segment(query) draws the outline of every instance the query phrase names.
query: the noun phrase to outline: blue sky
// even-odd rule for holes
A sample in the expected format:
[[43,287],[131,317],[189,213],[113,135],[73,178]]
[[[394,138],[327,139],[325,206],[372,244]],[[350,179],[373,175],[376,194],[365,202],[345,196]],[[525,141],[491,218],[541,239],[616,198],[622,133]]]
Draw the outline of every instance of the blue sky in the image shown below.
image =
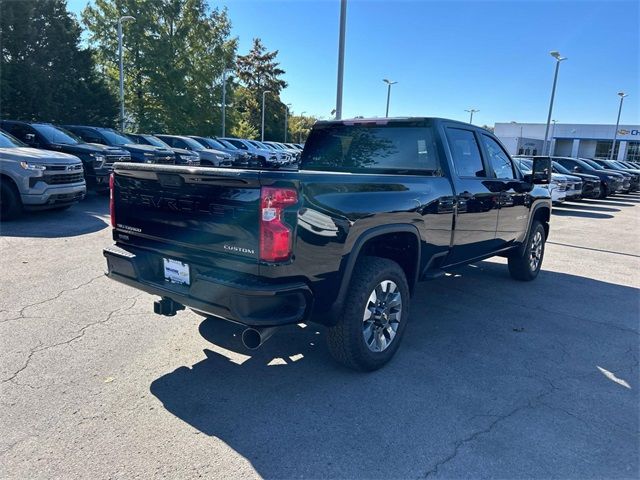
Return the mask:
[[[510,1],[348,0],[343,116],[384,116],[387,89],[381,79],[388,78],[398,81],[392,88],[390,116],[438,116],[468,121],[467,108],[477,108],[473,123],[492,125],[496,122],[546,122],[555,61],[548,52],[556,49],[569,59],[561,64],[553,118],[560,123],[615,123],[619,99],[617,91],[627,92],[621,119],[622,124],[640,124],[640,2],[634,1]],[[289,85],[281,97],[293,110],[327,118],[335,106],[339,0],[231,0],[209,1],[211,6],[227,6],[233,26],[233,34],[239,37],[239,54],[249,51],[253,37],[260,37],[270,51],[276,48]],[[68,0],[70,10],[78,12],[87,4],[87,0]]]

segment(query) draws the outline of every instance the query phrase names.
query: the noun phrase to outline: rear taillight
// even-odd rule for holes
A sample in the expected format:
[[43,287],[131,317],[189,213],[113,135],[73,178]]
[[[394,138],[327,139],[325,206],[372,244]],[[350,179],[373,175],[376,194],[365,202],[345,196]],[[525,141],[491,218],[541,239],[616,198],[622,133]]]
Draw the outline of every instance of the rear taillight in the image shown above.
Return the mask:
[[114,173],[111,173],[109,178],[110,200],[109,204],[110,206],[110,214],[111,224],[114,229],[116,226],[115,212],[114,197],[114,188],[115,184]]
[[298,199],[296,190],[287,188],[266,187],[262,187],[261,192],[260,227],[260,259],[264,261],[273,262],[279,262],[288,260],[291,256],[292,250],[292,228],[283,221],[283,212],[286,207],[296,204]]

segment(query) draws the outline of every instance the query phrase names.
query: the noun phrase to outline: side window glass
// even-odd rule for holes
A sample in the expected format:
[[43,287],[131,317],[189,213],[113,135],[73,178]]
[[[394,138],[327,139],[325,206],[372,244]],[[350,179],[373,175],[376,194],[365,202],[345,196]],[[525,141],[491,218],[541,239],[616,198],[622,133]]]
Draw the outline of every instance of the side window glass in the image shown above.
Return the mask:
[[486,177],[486,173],[482,161],[479,148],[473,131],[455,128],[447,128],[447,136],[453,157],[454,166],[459,177],[475,177],[482,178]]
[[495,174],[496,178],[506,178],[511,179],[515,178],[512,162],[506,153],[494,139],[486,135],[481,135],[482,141],[488,156],[491,168]]

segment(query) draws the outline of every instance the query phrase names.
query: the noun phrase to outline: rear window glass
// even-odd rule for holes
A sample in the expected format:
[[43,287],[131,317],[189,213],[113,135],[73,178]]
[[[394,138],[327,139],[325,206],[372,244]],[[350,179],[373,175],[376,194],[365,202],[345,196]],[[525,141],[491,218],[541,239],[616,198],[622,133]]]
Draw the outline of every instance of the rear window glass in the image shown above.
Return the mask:
[[424,126],[384,125],[351,125],[332,124],[324,126],[316,126],[307,140],[301,159],[301,169],[339,171],[357,173],[413,173],[427,175],[442,175],[431,128]]

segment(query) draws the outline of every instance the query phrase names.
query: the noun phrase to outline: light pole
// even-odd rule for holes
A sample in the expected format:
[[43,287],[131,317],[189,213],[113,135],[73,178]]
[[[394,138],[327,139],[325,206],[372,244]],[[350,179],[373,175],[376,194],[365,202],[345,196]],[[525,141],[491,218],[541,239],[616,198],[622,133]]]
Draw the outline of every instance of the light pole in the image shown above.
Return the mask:
[[264,136],[265,116],[265,98],[267,93],[272,93],[269,91],[263,91],[262,98],[262,112],[261,133],[261,141],[264,141]]
[[549,109],[547,122],[545,132],[545,136],[543,146],[543,156],[548,150],[547,145],[549,129],[550,125],[553,106],[557,81],[560,62],[567,59],[567,57],[562,57],[558,51],[551,51],[550,54],[552,56],[556,59],[556,64],[551,96]]
[[226,127],[226,86],[227,74],[233,72],[233,70],[225,68],[223,71],[223,78],[222,101],[222,137],[225,137]]
[[386,112],[385,117],[389,117],[389,108],[390,98],[391,86],[394,84],[399,83],[396,81],[392,81],[388,79],[383,79],[383,83],[384,82],[388,85],[386,108]]
[[121,16],[118,20],[117,26],[118,42],[119,70],[119,82],[120,104],[120,126],[122,131],[124,131],[124,86],[123,63],[123,55],[122,36],[123,38],[122,26],[123,22],[130,21],[135,21],[135,18],[131,16]]
[[340,18],[339,37],[338,65],[337,82],[336,107],[336,119],[339,120],[342,118],[342,108],[343,86],[344,62],[345,36],[346,26],[346,22],[347,0],[341,0]]
[[620,97],[620,101],[619,108],[616,125],[615,129],[614,134],[613,142],[610,156],[610,160],[613,160],[618,130],[621,113],[622,106],[624,98],[629,95],[622,92],[617,92]]
[[553,151],[551,151],[551,145],[553,145],[555,132],[556,122],[557,122],[556,120],[552,120],[553,125],[552,128],[551,133],[549,155],[553,155]]
[[472,124],[473,118],[474,113],[479,112],[479,111],[480,110],[471,108],[471,109],[466,110],[464,111],[470,113],[470,118],[469,123]]
[[291,104],[286,104],[285,107],[285,124],[284,139],[284,143],[288,142],[287,141],[288,125],[288,118],[289,106],[290,108]]
[[307,111],[302,111],[300,114],[300,123],[301,127],[299,131],[298,132],[298,143],[302,142],[301,141],[302,129],[306,124],[304,121],[304,115],[306,112]]

